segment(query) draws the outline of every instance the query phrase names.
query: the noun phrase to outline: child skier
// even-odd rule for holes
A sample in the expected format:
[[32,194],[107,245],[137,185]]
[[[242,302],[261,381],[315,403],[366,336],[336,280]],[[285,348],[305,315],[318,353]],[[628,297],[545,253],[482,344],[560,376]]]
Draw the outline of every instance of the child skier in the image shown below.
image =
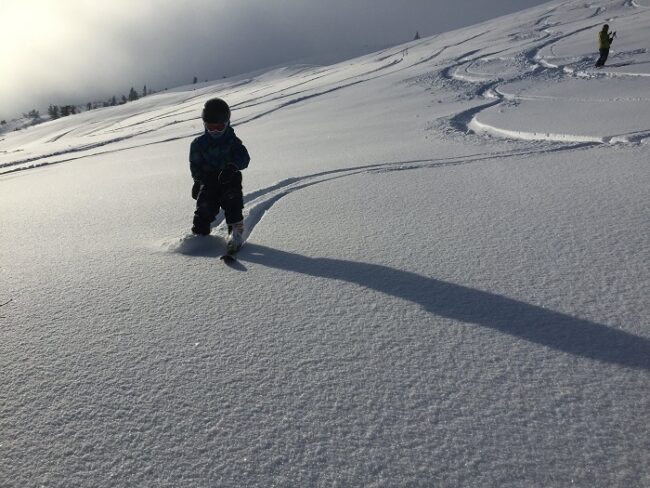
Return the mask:
[[222,207],[223,208],[230,235],[228,243],[228,253],[236,252],[243,243],[244,226],[242,213],[243,207],[242,178],[240,170],[247,168],[250,158],[247,150],[230,125],[231,112],[227,103],[218,97],[207,101],[203,107],[202,116],[204,127],[204,134],[194,139],[190,147],[190,169],[193,180],[192,197],[197,201],[193,220],[192,233],[199,235],[209,235],[211,230],[210,225]]

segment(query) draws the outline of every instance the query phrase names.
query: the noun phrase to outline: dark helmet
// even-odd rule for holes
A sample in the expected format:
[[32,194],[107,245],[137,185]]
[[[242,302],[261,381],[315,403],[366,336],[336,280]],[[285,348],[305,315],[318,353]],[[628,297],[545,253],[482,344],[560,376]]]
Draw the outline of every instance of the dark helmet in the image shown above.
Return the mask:
[[607,24],[605,24],[602,29],[604,31],[608,31],[609,27],[609,25]]
[[219,98],[214,98],[207,101],[204,106],[202,113],[202,118],[204,122],[209,123],[229,122],[231,113],[228,104],[223,100]]

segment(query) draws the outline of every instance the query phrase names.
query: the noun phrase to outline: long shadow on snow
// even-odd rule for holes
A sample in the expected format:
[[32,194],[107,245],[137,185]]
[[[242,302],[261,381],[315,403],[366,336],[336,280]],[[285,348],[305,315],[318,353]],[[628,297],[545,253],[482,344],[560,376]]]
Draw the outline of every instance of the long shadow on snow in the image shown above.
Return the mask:
[[582,319],[491,293],[380,265],[325,258],[311,258],[254,244],[248,242],[240,255],[239,260],[297,273],[349,282],[418,304],[432,314],[482,326],[563,352],[602,362],[638,369],[650,370],[650,340],[601,324]]

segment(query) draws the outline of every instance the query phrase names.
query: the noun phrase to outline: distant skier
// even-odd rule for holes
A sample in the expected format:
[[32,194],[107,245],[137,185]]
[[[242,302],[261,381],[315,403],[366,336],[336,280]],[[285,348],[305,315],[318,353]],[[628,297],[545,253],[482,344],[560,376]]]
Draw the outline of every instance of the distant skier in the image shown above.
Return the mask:
[[610,35],[608,31],[609,27],[606,23],[598,34],[599,50],[600,56],[596,63],[595,67],[600,67],[604,66],[608,56],[610,47],[612,42],[616,35],[616,31]]
[[196,208],[193,220],[192,232],[197,235],[209,235],[211,230],[210,225],[222,207],[223,208],[230,235],[228,246],[228,252],[236,252],[243,243],[244,224],[242,211],[243,207],[242,176],[240,171],[248,167],[250,157],[247,150],[230,125],[231,112],[227,103],[218,97],[207,101],[203,107],[202,116],[204,127],[204,134],[194,139],[191,144],[189,157],[191,174],[194,181],[192,189],[192,198],[196,199]]

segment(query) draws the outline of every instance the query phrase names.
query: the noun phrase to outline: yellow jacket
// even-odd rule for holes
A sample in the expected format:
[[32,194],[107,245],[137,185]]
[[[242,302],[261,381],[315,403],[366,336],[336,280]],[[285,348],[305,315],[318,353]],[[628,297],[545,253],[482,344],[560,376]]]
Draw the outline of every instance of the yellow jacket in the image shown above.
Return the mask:
[[598,35],[599,47],[599,49],[609,49],[612,39],[607,31],[603,31],[601,30]]

